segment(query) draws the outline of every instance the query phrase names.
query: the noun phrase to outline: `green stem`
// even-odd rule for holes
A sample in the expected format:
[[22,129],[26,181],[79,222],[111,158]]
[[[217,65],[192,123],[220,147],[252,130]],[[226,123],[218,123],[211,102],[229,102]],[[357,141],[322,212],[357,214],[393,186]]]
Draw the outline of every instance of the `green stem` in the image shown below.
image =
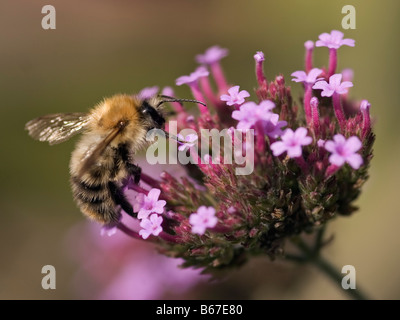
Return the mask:
[[317,257],[311,260],[310,261],[310,262],[326,275],[352,298],[356,300],[368,300],[368,298],[361,292],[359,288],[355,289],[350,289],[344,290],[341,286],[342,279],[345,275],[340,272],[329,262],[325,259],[319,255]]
[[[343,290],[345,290],[341,287],[342,279],[345,276],[340,272],[329,262],[320,255],[320,250],[323,245],[323,240],[324,228],[321,228],[318,232],[316,238],[315,243],[313,247],[309,247],[300,237],[295,238],[291,241],[295,244],[302,254],[303,255],[286,255],[286,259],[295,262],[304,264],[305,263],[309,263],[313,265],[321,271],[326,275]],[[355,289],[348,289],[344,291],[352,298],[358,300],[366,300],[368,299],[362,292],[359,288]]]

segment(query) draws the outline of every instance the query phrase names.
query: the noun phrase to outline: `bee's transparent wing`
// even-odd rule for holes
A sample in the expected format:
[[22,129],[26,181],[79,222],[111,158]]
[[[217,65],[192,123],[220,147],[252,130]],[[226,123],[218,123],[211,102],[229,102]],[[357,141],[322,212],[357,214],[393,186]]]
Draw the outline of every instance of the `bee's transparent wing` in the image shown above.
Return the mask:
[[33,138],[40,141],[47,141],[51,145],[57,144],[65,141],[77,134],[82,132],[86,127],[89,121],[88,113],[60,113],[58,114],[52,114],[39,117],[30,121],[25,125],[25,129],[29,131],[29,135]]
[[79,175],[81,176],[88,170],[93,167],[98,160],[100,158],[104,151],[115,138],[116,138],[123,128],[119,127],[115,127],[115,128],[111,130],[109,134],[99,143],[90,155],[84,162],[82,165]]

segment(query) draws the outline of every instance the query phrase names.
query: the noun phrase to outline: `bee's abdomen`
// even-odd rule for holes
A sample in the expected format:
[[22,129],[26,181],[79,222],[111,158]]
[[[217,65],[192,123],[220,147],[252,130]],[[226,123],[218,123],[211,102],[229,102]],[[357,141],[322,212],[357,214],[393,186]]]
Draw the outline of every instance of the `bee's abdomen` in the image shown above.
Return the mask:
[[104,224],[110,224],[108,223],[118,222],[119,218],[119,214],[116,210],[116,205],[112,198],[107,184],[102,183],[100,179],[97,182],[95,181],[90,184],[75,176],[71,176],[71,183],[73,196],[82,212],[90,218]]

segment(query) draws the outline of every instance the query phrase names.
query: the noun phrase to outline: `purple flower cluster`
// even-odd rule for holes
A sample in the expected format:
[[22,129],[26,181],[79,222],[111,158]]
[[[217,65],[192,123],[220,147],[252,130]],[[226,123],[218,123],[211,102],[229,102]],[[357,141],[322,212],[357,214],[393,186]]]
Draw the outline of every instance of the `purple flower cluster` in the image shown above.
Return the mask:
[[[292,73],[293,81],[302,85],[304,92],[300,105],[293,101],[290,87],[286,86],[284,75],[279,75],[272,81],[268,81],[264,69],[265,55],[258,51],[254,56],[257,87],[253,98],[238,85],[230,86],[219,61],[228,55],[228,50],[215,46],[196,56],[196,61],[200,64],[192,74],[176,78],[176,85],[188,85],[195,99],[206,102],[208,107],[198,104],[200,115],[195,117],[187,112],[183,105],[178,102],[170,103],[177,113],[178,129],[189,128],[198,133],[185,136],[178,135],[179,152],[188,154],[194,159],[201,159],[194,144],[200,144],[201,129],[239,130],[242,140],[232,134],[231,148],[241,141],[244,147],[238,152],[254,159],[254,171],[248,175],[236,175],[235,170],[242,164],[234,163],[223,163],[225,146],[221,147],[219,158],[215,159],[209,153],[203,158],[208,161],[184,166],[185,172],[179,175],[164,171],[158,178],[143,170],[140,185],[130,180],[127,184],[127,189],[134,193],[133,208],[138,213],[139,229],[131,229],[121,222],[115,227],[136,239],[142,239],[159,244],[161,252],[165,255],[182,258],[185,266],[201,267],[209,271],[218,268],[241,264],[248,257],[262,253],[275,257],[283,254],[285,240],[303,231],[313,231],[337,215],[347,215],[354,211],[353,201],[359,196],[361,187],[368,177],[368,167],[371,159],[374,136],[371,129],[370,104],[367,100],[355,101],[349,99],[348,92],[352,85],[352,72],[348,70],[336,74],[337,50],[344,45],[354,47],[354,40],[344,39],[341,31],[320,34],[314,47],[329,47],[329,61],[328,68],[313,66],[314,41],[305,42],[305,68]],[[247,130],[254,130],[255,148],[245,137]],[[144,95],[155,95],[155,88],[142,91]],[[166,88],[161,92],[174,97],[172,88]]]

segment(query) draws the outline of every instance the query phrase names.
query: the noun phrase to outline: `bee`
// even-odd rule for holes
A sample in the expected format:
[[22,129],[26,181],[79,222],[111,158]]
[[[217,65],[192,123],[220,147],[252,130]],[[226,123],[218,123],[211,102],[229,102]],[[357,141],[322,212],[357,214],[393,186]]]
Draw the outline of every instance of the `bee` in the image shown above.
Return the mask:
[[[82,136],[71,156],[70,163],[70,181],[73,197],[83,214],[92,219],[106,225],[118,223],[121,215],[120,208],[133,217],[138,217],[132,206],[127,200],[122,190],[124,182],[131,176],[136,184],[139,184],[141,174],[141,168],[134,164],[134,155],[146,145],[146,135],[148,131],[156,128],[164,130],[166,112],[162,105],[167,102],[193,102],[206,105],[200,101],[188,99],[176,99],[172,97],[160,95],[149,99],[145,99],[132,95],[118,94],[104,100],[87,113],[61,113],[46,115],[29,121],[24,127],[32,138],[41,141],[46,141],[51,145],[63,142],[80,133]],[[168,138],[168,132],[164,132]]]

